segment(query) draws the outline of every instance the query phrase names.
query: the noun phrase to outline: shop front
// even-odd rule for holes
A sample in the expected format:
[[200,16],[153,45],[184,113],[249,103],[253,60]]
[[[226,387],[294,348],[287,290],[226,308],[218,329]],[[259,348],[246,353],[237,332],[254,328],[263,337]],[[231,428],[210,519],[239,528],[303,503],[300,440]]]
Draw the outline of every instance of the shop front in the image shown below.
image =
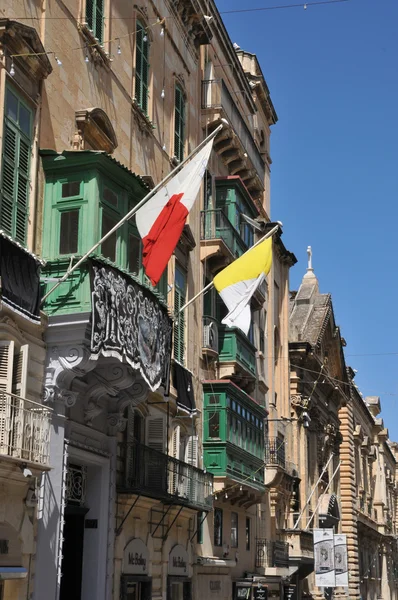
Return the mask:
[[182,545],[177,544],[170,550],[168,565],[168,575],[167,600],[192,600],[192,580],[189,565],[189,560],[188,553]]
[[152,579],[149,575],[149,550],[143,541],[138,538],[133,538],[124,549],[121,587],[121,600],[151,600]]
[[239,580],[235,581],[233,585],[233,600],[268,600],[268,586],[264,584],[261,580],[252,578],[254,579],[249,579]]

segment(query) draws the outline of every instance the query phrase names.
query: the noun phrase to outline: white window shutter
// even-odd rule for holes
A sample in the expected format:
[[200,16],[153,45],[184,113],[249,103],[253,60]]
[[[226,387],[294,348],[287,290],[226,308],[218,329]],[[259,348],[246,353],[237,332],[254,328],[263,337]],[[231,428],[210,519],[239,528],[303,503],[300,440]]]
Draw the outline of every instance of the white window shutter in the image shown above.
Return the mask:
[[198,466],[198,436],[192,435],[187,437],[185,449],[185,462],[194,466]]
[[181,435],[181,428],[178,424],[173,431],[172,442],[172,456],[177,459],[180,459]]
[[12,387],[13,366],[14,350],[14,341],[8,341],[0,340],[0,452],[7,454],[9,454],[10,434],[11,402],[11,397],[2,393],[5,392],[12,393]]
[[165,419],[161,416],[159,417],[147,417],[146,422],[146,442],[147,446],[160,452],[164,452],[165,444]]
[[29,347],[26,343],[26,345],[21,346],[20,352],[14,357],[13,372],[13,379],[12,383],[13,393],[23,398],[26,398],[27,392],[28,357]]

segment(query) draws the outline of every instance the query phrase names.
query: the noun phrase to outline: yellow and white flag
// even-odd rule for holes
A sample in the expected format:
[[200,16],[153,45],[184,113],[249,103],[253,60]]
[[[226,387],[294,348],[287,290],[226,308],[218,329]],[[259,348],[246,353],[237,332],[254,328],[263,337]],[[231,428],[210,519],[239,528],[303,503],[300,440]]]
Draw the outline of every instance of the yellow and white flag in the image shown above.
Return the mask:
[[272,261],[272,237],[269,237],[248,251],[214,277],[214,285],[227,307],[229,312],[221,322],[231,327],[238,327],[247,335],[249,330],[251,321],[250,300],[254,293],[271,269]]

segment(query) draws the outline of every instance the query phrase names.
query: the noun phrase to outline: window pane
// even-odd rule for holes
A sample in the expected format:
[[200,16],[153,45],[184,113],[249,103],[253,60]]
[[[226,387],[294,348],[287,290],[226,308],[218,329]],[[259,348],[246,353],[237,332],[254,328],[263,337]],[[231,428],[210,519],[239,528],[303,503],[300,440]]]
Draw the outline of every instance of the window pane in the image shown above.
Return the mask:
[[211,412],[213,413],[209,413],[209,437],[212,438],[219,438],[220,431],[220,413],[218,412]]
[[60,254],[67,254],[76,253],[78,249],[78,237],[79,215],[79,210],[72,210],[72,211],[61,212],[60,233],[60,239],[59,250]]
[[222,544],[222,532],[223,514],[222,509],[216,508],[214,510],[214,545],[217,546],[221,546]]
[[20,103],[19,120],[19,124],[22,131],[24,133],[28,136],[30,136],[31,129],[30,118],[30,112],[21,104]]
[[245,533],[246,541],[246,550],[250,550],[251,540],[251,522],[250,518],[246,518],[246,529]]
[[105,200],[112,205],[116,207],[118,206],[118,198],[117,194],[108,188],[104,188],[104,200]]
[[140,274],[141,260],[141,240],[137,237],[131,234],[130,233],[129,240],[129,255],[128,270],[133,274],[137,276]]
[[[101,252],[103,256],[109,259],[113,262],[117,261],[116,260],[116,252],[117,234],[116,230],[101,246]],[[103,213],[102,218],[102,237],[109,231],[117,224],[116,220],[110,217],[105,213]]]
[[71,182],[63,183],[62,186],[62,190],[61,194],[62,198],[72,197],[79,196],[80,194],[80,182],[76,181],[77,182]]
[[6,105],[6,116],[10,118],[17,123],[18,119],[18,99],[8,88],[7,92]]
[[238,513],[232,511],[231,516],[231,546],[234,547],[238,547]]

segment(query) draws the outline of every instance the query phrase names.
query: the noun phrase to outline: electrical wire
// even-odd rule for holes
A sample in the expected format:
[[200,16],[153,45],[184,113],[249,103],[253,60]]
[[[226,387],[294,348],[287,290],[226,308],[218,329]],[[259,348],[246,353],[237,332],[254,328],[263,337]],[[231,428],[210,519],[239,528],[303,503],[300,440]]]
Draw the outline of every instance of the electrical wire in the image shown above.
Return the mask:
[[351,0],[319,0],[321,1],[307,2],[296,4],[291,4],[278,6],[262,7],[244,9],[240,9],[224,11],[220,11],[220,14],[229,14],[242,13],[262,11],[295,8],[302,8],[306,9],[311,6],[333,4],[347,2]]

